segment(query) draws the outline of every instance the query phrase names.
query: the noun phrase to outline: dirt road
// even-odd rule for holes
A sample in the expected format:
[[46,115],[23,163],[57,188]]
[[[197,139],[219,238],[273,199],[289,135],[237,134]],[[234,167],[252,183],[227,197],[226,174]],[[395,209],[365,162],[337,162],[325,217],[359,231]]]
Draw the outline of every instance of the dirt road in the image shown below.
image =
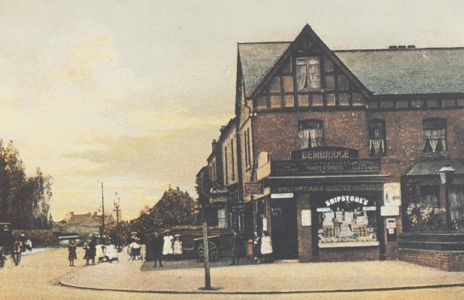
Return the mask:
[[[48,250],[40,253],[24,256],[19,266],[15,266],[10,258],[4,268],[0,269],[0,299],[128,299],[142,300],[153,299],[270,299],[335,299],[339,298],[346,299],[460,299],[464,292],[464,288],[448,288],[381,292],[349,293],[321,293],[272,295],[203,295],[140,293],[104,291],[71,288],[62,286],[58,283],[60,278],[84,266],[86,261],[82,260],[83,253],[78,251],[78,259],[74,268],[70,267],[67,260],[67,249],[62,248]],[[98,268],[98,266],[90,266],[86,268]]]

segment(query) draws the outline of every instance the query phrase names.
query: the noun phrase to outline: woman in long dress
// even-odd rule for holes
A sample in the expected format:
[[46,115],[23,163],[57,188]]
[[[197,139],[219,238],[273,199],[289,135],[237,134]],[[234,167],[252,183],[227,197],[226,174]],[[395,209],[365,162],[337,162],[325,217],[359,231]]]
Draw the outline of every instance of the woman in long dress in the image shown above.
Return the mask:
[[271,237],[270,237],[268,232],[266,231],[263,232],[263,236],[261,239],[261,253],[263,257],[263,262],[265,263],[269,263],[271,260],[271,256],[273,252],[272,242]]
[[163,247],[163,255],[167,261],[168,259],[169,261],[170,256],[173,255],[173,239],[174,239],[170,232],[171,231],[165,231],[165,235],[163,239],[164,240]]

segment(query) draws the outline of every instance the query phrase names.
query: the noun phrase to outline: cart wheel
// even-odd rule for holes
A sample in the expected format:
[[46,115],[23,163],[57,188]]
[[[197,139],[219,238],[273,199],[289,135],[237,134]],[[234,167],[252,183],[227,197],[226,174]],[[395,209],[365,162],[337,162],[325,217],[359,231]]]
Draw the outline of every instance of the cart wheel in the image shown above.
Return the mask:
[[13,252],[12,254],[14,262],[16,266],[20,264],[22,254],[21,253],[21,247],[20,243],[16,243],[14,246]]
[[13,255],[13,259],[16,266],[20,264],[22,254],[21,256],[21,252],[14,252]]
[[[218,258],[218,250],[216,246],[213,242],[209,242],[208,247],[209,245],[209,259],[212,260],[217,260]],[[204,250],[203,243],[201,243],[198,248],[198,258],[202,261],[204,261]]]

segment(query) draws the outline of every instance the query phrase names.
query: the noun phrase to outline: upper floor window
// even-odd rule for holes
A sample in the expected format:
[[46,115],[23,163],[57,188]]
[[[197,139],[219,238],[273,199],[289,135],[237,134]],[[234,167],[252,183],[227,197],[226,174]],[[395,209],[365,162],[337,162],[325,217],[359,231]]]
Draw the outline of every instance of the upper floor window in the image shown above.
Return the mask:
[[298,127],[299,140],[300,148],[302,149],[314,147],[323,146],[324,145],[324,141],[323,122],[319,120],[305,120],[299,122]]
[[316,89],[320,89],[321,85],[320,74],[320,57],[301,57],[296,59],[296,67],[297,85],[297,89],[300,90]]
[[385,124],[385,120],[370,120],[369,123],[368,133],[369,137],[369,156],[371,157],[386,156],[386,143]]
[[432,153],[446,151],[446,119],[440,119],[427,119],[423,120],[422,124],[423,140],[423,152]]

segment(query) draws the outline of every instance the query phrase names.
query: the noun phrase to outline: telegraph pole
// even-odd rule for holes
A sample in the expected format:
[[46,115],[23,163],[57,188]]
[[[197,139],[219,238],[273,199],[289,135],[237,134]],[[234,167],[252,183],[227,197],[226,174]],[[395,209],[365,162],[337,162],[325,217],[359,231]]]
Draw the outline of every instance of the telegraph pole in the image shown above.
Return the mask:
[[116,217],[117,221],[116,226],[116,247],[118,251],[119,252],[120,252],[122,248],[121,246],[119,232],[119,228],[120,210],[120,199],[116,191],[115,195],[116,197],[114,201],[114,209],[116,212]]
[[105,244],[104,232],[105,228],[105,219],[104,202],[104,197],[103,186],[103,182],[101,183],[102,193],[102,222],[101,239],[103,244]]

